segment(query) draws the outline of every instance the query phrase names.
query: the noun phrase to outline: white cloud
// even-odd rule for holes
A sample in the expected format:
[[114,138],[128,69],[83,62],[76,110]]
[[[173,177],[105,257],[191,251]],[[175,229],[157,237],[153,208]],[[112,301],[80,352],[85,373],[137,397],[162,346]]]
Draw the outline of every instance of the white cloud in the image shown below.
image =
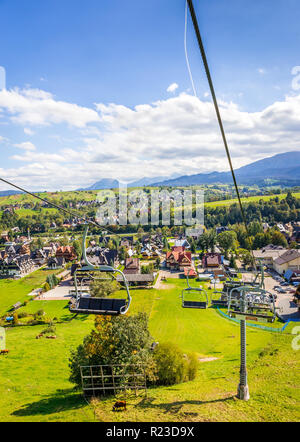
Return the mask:
[[[178,96],[130,108],[123,105],[97,103],[96,108],[100,125],[83,126],[76,147],[58,149],[60,143],[53,141],[57,148],[51,152],[40,152],[38,145],[36,150],[26,149],[24,155],[14,155],[13,160],[26,163],[26,168],[20,166],[3,171],[5,176],[36,190],[45,189],[74,189],[92,184],[96,180],[107,177],[128,181],[145,176],[153,176],[179,174],[183,175],[205,172],[229,170],[213,106],[210,101],[200,100],[193,96],[183,93]],[[282,152],[299,150],[300,142],[300,95],[287,97],[284,101],[276,102],[259,112],[244,112],[235,103],[220,101],[220,108],[235,168],[256,160]]]
[[179,87],[180,86],[176,83],[172,83],[172,85],[171,83],[167,89],[167,92],[172,93],[174,93]]
[[264,75],[265,75],[267,71],[266,70],[265,68],[258,68],[257,70],[259,74]]
[[33,143],[29,142],[21,142],[23,143],[15,144],[14,146],[23,150],[28,151],[35,151],[36,149],[35,145]]
[[37,89],[14,89],[12,90],[4,90],[0,91],[0,111],[6,111],[11,117],[12,121],[25,125],[44,125],[64,123],[75,127],[82,128],[91,123],[99,122],[99,117],[95,110],[66,102],[60,101],[56,101],[50,93]]
[[32,129],[28,128],[24,128],[24,133],[27,135],[31,136],[35,133],[34,132]]

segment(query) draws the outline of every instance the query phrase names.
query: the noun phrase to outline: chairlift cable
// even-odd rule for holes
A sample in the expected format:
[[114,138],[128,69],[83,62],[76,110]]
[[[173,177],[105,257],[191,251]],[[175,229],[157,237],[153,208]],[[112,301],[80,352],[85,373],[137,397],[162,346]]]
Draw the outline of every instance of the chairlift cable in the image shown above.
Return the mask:
[[[209,86],[213,101],[217,117],[218,122],[222,137],[225,149],[231,172],[234,184],[242,217],[248,239],[250,238],[250,236],[245,214],[241,199],[235,174],[228,145],[222,120],[216,96],[210,71],[207,60],[205,49],[202,40],[199,27],[198,22],[194,8],[193,0],[186,0],[187,4],[188,4],[192,20],[198,43]],[[249,243],[251,248],[251,252],[255,269],[257,272],[257,268],[255,258],[251,244]]]

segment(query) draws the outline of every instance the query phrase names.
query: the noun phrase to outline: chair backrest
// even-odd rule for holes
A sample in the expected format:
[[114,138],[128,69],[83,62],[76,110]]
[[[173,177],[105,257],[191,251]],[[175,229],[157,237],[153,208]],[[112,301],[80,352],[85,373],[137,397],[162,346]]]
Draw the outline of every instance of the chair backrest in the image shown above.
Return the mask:
[[207,306],[206,302],[196,301],[184,301],[183,304],[184,307],[193,308],[206,308]]
[[90,299],[92,298],[82,297],[81,297],[79,301],[79,303],[78,308],[80,309],[84,309],[88,310],[89,309]]
[[101,300],[101,304],[99,308],[99,310],[104,311],[114,311],[113,304],[113,299],[107,298],[102,298]]
[[121,311],[121,308],[126,306],[126,300],[124,299],[114,299],[113,302],[113,310],[119,312]]

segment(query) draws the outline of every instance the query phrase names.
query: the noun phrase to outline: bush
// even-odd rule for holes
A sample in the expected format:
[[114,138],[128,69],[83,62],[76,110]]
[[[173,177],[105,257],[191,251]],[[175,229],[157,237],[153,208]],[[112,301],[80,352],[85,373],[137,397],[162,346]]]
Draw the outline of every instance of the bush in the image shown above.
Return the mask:
[[13,313],[13,321],[12,321],[14,325],[17,325],[18,323],[18,313]]
[[41,334],[54,334],[56,331],[56,327],[52,325],[50,325],[42,331]]
[[198,367],[198,362],[196,354],[192,353],[188,355],[184,355],[177,345],[170,343],[164,343],[166,344],[161,344],[154,350],[154,358],[156,363],[158,380],[157,384],[164,385],[171,385],[195,379]]
[[120,288],[119,284],[115,281],[107,280],[94,280],[91,285],[90,288],[92,297],[99,297],[97,298],[107,297],[111,295],[116,292]]
[[187,355],[187,380],[189,380],[190,381],[195,379],[197,374],[198,368],[198,364],[199,364],[197,356],[195,353],[191,353]]
[[34,318],[36,319],[40,317],[45,315],[45,314],[44,310],[41,309],[39,310],[34,314]]
[[47,281],[44,286],[44,292],[47,292],[51,289],[49,284]]
[[29,316],[29,314],[25,312],[20,312],[18,315],[19,319],[21,319]]
[[164,343],[166,344],[161,344],[155,349],[154,354],[154,358],[157,366],[158,384],[167,385],[171,385],[183,382],[185,379],[186,366],[187,364],[180,349],[176,345],[172,343]]

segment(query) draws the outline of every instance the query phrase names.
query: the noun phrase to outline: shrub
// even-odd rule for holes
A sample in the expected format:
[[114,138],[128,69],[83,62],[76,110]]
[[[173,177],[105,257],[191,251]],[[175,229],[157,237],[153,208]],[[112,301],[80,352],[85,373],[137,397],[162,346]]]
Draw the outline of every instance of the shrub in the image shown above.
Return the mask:
[[90,287],[92,297],[107,297],[111,295],[115,292],[120,288],[119,284],[115,281],[105,280],[96,280],[94,281],[93,281]]
[[51,289],[49,284],[47,281],[44,286],[44,292],[47,292]]
[[45,315],[45,314],[44,310],[41,309],[39,310],[34,314],[34,318],[37,319],[37,318]]
[[18,315],[19,319],[21,319],[29,316],[30,315],[26,312],[20,312]]
[[166,385],[171,385],[195,379],[198,367],[198,361],[195,353],[184,355],[177,345],[171,343],[164,343],[166,344],[161,344],[154,350],[154,358],[156,363],[158,380],[157,384]]
[[45,334],[54,334],[56,331],[56,327],[52,325],[49,325],[48,327],[41,331],[43,332],[40,333]]
[[185,376],[187,363],[184,358],[182,353],[176,345],[172,343],[164,343],[166,344],[161,344],[157,347],[154,352],[154,358],[157,366],[158,384],[167,385],[171,385],[185,381]]
[[13,321],[12,321],[14,325],[17,325],[18,323],[18,313],[14,312],[16,313],[13,313]]
[[189,353],[187,356],[187,380],[189,380],[190,381],[195,379],[197,374],[198,366],[199,363],[198,360],[196,353]]

